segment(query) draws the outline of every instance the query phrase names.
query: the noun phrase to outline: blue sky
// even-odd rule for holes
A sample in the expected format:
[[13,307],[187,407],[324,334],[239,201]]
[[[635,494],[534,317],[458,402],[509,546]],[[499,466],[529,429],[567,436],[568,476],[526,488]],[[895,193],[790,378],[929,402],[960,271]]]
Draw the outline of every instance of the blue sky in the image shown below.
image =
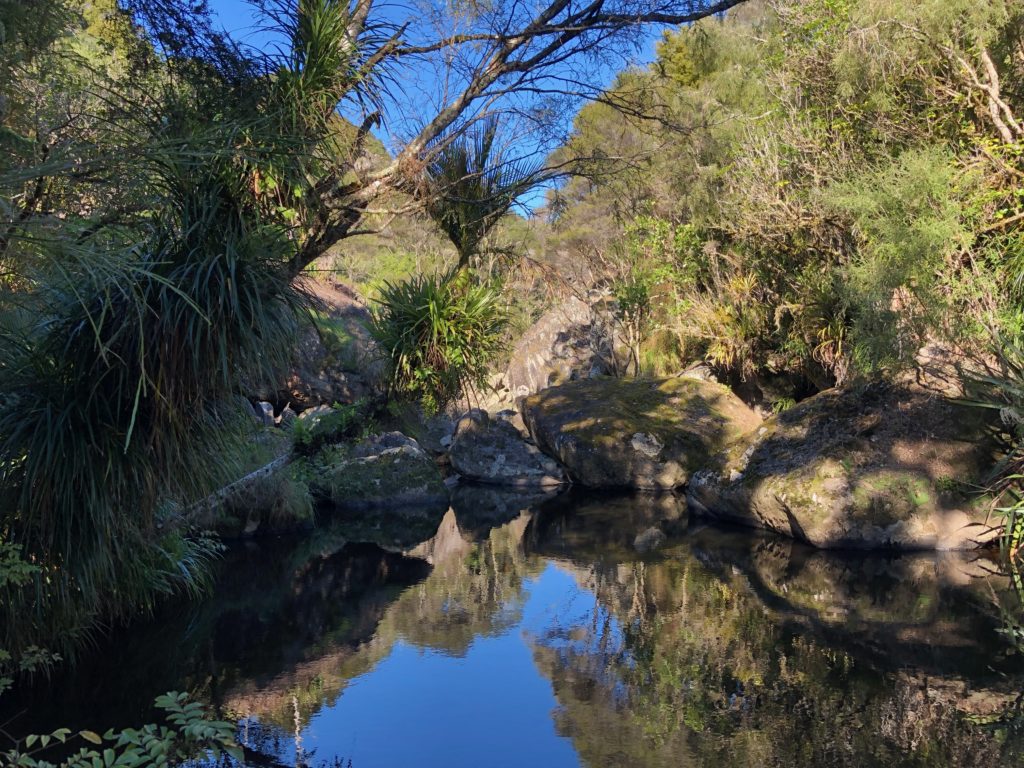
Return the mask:
[[[255,23],[252,7],[243,0],[209,0],[210,6],[225,29],[240,37],[245,37],[247,33],[252,37],[252,28]],[[252,44],[259,45],[259,38],[247,40]]]
[[[273,36],[261,27],[257,13],[247,0],[208,0],[217,22],[237,40],[253,47],[266,50],[272,47],[276,41],[280,45],[282,40],[275,41]],[[440,84],[433,75],[420,73],[403,79],[401,86],[406,89],[403,95],[408,102],[427,105],[431,99],[431,92],[440,93]],[[399,136],[403,129],[401,115],[387,115],[382,129],[375,130],[375,134],[393,151],[395,143],[390,132],[395,132],[395,136]],[[641,64],[651,61],[654,55],[654,42],[660,37],[660,32],[651,32],[633,63]],[[621,67],[603,66],[594,74],[602,86],[610,84]],[[538,190],[522,201],[529,209],[534,210],[543,202],[544,190]],[[567,114],[563,118],[567,127],[573,114]],[[522,144],[529,153],[529,140]],[[400,8],[394,4],[393,9]]]

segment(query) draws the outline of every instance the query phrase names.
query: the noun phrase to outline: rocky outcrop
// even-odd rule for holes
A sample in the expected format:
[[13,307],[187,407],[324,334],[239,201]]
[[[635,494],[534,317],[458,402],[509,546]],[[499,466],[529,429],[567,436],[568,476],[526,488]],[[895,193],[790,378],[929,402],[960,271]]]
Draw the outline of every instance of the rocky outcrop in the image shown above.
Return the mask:
[[314,297],[317,316],[314,324],[301,331],[292,354],[292,366],[286,378],[261,392],[260,398],[274,401],[281,407],[288,404],[301,411],[323,404],[347,404],[373,397],[379,389],[378,384],[382,376],[382,363],[367,329],[370,315],[362,300],[351,288],[339,283],[328,284],[306,279],[301,287]]
[[544,454],[535,446],[527,442],[512,423],[502,416],[490,417],[486,411],[474,409],[461,418],[456,428],[449,455],[453,469],[463,477],[477,482],[521,488],[556,487],[567,482],[564,473],[556,462]]
[[686,495],[692,512],[779,532],[822,548],[964,549],[974,547],[994,536],[983,514],[961,490],[976,485],[992,459],[984,435],[985,423],[978,410],[956,405],[921,389],[906,386],[879,384],[865,388],[825,391],[768,420],[761,429],[732,445],[716,467],[694,475]]
[[571,297],[545,312],[524,334],[513,352],[503,381],[513,398],[522,397],[565,382],[587,378],[607,372],[608,344],[601,324],[590,304],[576,296]]
[[705,466],[709,457],[760,424],[760,419],[725,386],[689,378],[676,378],[653,380],[598,378],[550,388],[522,400],[522,415],[538,447],[560,461],[574,481],[589,488],[620,487],[647,489],[671,489],[684,485],[692,473]]
[[316,494],[329,500],[341,509],[360,510],[414,506],[444,509],[448,508],[448,493],[436,464],[419,446],[416,441],[396,432],[371,437],[350,449],[338,449],[327,465],[318,468],[310,486]]

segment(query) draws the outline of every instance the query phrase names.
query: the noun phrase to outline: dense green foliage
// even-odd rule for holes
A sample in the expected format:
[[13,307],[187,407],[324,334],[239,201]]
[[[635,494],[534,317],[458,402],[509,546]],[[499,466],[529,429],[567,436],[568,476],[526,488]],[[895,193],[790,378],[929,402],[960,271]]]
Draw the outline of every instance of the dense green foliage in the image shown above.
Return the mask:
[[566,184],[549,202],[556,245],[573,249],[611,272],[619,293],[647,297],[644,344],[704,356],[719,367],[744,376],[782,370],[802,372],[817,386],[905,366],[926,341],[938,339],[977,350],[993,327],[1014,334],[1021,328],[1022,125],[1022,11],[1015,2],[927,2],[897,5],[869,0],[780,1],[745,5],[722,20],[709,20],[664,36],[651,67],[624,72],[602,101],[587,105],[578,115],[573,136],[556,159],[585,159],[585,175]]
[[390,384],[393,391],[418,401],[428,413],[437,412],[465,391],[485,385],[489,362],[496,355],[506,321],[499,290],[492,284],[474,282],[466,271],[453,271],[442,275],[416,276],[404,282],[386,284],[382,290],[370,330],[388,361]]
[[[498,146],[497,122],[457,111],[391,157],[375,143],[366,162],[367,133],[380,117],[387,58],[401,43],[372,24],[353,24],[354,5],[333,0],[265,3],[292,48],[278,56],[243,52],[212,31],[199,2],[0,0],[0,694],[15,676],[47,666],[97,624],[151,608],[161,596],[201,590],[217,542],[190,527],[187,510],[228,478],[253,425],[243,395],[286,369],[308,300],[292,278],[339,237],[393,216],[386,207],[367,215],[371,199],[427,214],[407,225],[405,246],[377,251],[352,269],[367,286],[394,272],[413,276],[381,281],[371,335],[385,354],[391,391],[434,412],[480,386],[508,340],[508,312],[496,280],[498,256],[480,251],[503,223],[518,256],[536,232],[508,212],[539,171]],[[623,72],[611,90],[579,112],[571,139],[549,162],[580,171],[550,198],[547,251],[587,259],[612,289],[623,374],[672,373],[699,356],[737,378],[797,372],[809,390],[902,368],[935,339],[979,356],[1000,338],[1003,374],[986,379],[1008,426],[1019,440],[1022,367],[1017,350],[1024,324],[1024,11],[1014,1],[926,0],[899,6],[880,0],[773,0],[666,34],[650,67]],[[145,729],[116,735],[113,756],[80,753],[80,761],[133,765],[172,748],[176,733]],[[358,406],[293,427],[296,452],[309,454],[363,428]],[[996,487],[1012,555],[1024,537],[1019,446]],[[305,478],[291,474],[279,482],[277,506],[313,516]],[[195,711],[168,699],[188,739],[223,742],[216,726],[189,732]],[[442,234],[453,243],[461,270],[429,276],[451,253],[432,250]],[[363,125],[345,123],[336,109],[346,99],[365,104]],[[466,23],[486,22],[498,5],[465,10]],[[537,310],[532,295],[517,300],[524,327]],[[463,269],[477,256],[480,278]]]
[[[294,224],[314,216],[307,194],[352,132],[342,131],[333,106],[356,86],[351,70],[359,49],[338,43],[349,9],[327,0],[311,0],[284,23],[295,46],[289,58],[258,63],[210,38],[210,56],[167,57],[112,3],[34,3],[48,10],[31,21],[20,5],[3,3],[5,93],[0,160],[0,261],[4,268],[0,294],[0,537],[15,544],[36,569],[27,583],[3,585],[3,646],[16,654],[40,637],[62,637],[69,644],[101,613],[108,617],[148,607],[162,594],[200,587],[215,545],[190,531],[177,512],[230,476],[233,447],[252,425],[239,395],[246,383],[266,381],[287,362],[306,299],[290,280],[297,246]],[[182,40],[199,33],[185,26]]]
[[[65,727],[48,734],[28,736],[13,748],[0,755],[6,765],[21,768],[160,768],[181,764],[202,755],[217,757],[223,754],[238,760],[243,760],[243,752],[235,738],[235,725],[226,722],[213,720],[201,704],[188,701],[186,694],[173,692],[157,697],[155,705],[166,713],[167,725],[148,724],[137,729],[132,728],[100,734],[88,730],[74,734]],[[48,748],[70,745],[79,740],[88,743],[58,762],[42,758]]]

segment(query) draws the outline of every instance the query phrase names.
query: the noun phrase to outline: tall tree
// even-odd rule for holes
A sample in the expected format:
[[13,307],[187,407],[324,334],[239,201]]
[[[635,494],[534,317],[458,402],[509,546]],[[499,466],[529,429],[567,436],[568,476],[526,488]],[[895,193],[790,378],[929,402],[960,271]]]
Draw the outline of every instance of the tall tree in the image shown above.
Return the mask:
[[[158,594],[195,585],[211,547],[184,529],[174,510],[213,483],[233,410],[229,405],[244,383],[268,375],[268,368],[282,363],[302,300],[292,279],[337,241],[358,233],[365,216],[394,189],[427,196],[452,193],[424,183],[425,169],[474,126],[498,118],[538,127],[550,118],[549,99],[572,99],[600,86],[584,77],[585,59],[624,53],[641,24],[679,24],[726,9],[739,1],[555,0],[537,11],[516,1],[417,8],[401,19],[376,0],[259,0],[265,19],[288,43],[278,52],[248,51],[215,30],[204,2],[189,0],[132,0],[87,2],[1,2],[0,114],[0,538],[16,544],[37,569],[31,586],[0,582],[7,648],[29,645],[62,605],[64,626],[84,626],[100,611],[146,607]],[[377,168],[360,162],[373,125],[404,109],[418,126],[394,157]],[[416,109],[397,83],[437,65],[431,110]],[[469,175],[493,180],[495,170],[475,165]]]

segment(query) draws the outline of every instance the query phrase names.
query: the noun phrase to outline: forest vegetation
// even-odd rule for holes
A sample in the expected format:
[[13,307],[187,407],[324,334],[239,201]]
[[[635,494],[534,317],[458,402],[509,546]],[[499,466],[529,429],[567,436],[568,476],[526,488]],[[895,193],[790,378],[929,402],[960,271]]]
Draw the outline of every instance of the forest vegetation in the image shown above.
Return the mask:
[[[956,361],[974,403],[998,411],[1005,456],[990,478],[992,506],[1005,514],[1005,554],[1015,558],[1024,537],[1024,442],[1024,7],[1014,0],[782,0],[651,2],[454,3],[415,24],[391,17],[371,0],[265,0],[256,4],[286,44],[279,51],[254,51],[217,30],[204,4],[174,0],[0,0],[0,694],[20,676],[72,657],[89,634],[147,611],[170,595],[201,593],[220,545],[189,513],[210,494],[243,474],[252,437],[252,394],[287,371],[298,339],[320,317],[309,281],[338,275],[375,300],[369,333],[383,352],[387,399],[412,401],[429,417],[485,383],[522,332],[586,272],[586,288],[606,292],[614,305],[616,374],[670,376],[699,360],[732,385],[785,380],[784,392],[763,405],[778,412],[823,389],[898,378],[922,362],[922,350],[944,349]],[[440,68],[453,73],[436,102],[418,106],[401,90],[404,76]],[[629,61],[652,28],[662,31],[651,62],[620,69],[609,88],[586,75],[591,64]],[[336,435],[295,429],[299,455],[364,427],[347,411],[337,411]],[[203,731],[180,700],[163,701],[200,744],[226,744],[224,729]],[[544,202],[529,216],[522,202],[540,189]],[[295,492],[308,509],[308,492],[298,478]]]
[[[534,14],[516,5],[448,9],[471,33],[451,35],[428,24],[412,29],[375,12],[372,0],[350,4],[328,0],[286,0],[257,3],[266,22],[287,44],[264,52],[240,45],[216,29],[206,4],[173,0],[5,1],[0,6],[0,171],[3,194],[0,394],[0,529],[4,556],[2,644],[13,672],[71,652],[90,628],[147,610],[167,594],[200,590],[218,545],[187,518],[190,506],[233,477],[252,423],[239,399],[286,368],[312,302],[296,277],[338,242],[360,234],[379,211],[426,207],[464,255],[480,240],[480,224],[436,205],[450,191],[437,158],[461,162],[476,180],[454,179],[489,212],[479,218],[488,228],[509,208],[531,169],[514,158],[483,169],[505,155],[494,144],[493,114],[536,122],[536,115],[512,98],[519,88],[540,93],[571,72],[576,55],[610,55],[627,47],[637,23],[683,23],[732,5],[619,3],[584,11],[560,0]],[[399,115],[419,126],[391,156],[369,134],[387,110],[407,103],[396,89],[397,72],[407,61],[422,67],[456,61],[464,74],[426,115]]]

